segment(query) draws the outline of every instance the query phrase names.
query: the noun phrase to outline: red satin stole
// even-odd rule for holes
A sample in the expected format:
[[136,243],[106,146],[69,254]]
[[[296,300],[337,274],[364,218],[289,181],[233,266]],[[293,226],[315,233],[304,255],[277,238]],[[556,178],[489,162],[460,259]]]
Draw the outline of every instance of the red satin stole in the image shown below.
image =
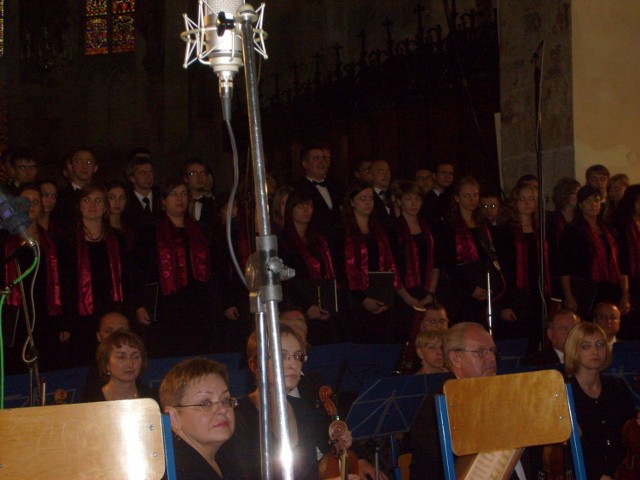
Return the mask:
[[[345,242],[345,254],[347,278],[350,290],[358,290],[363,291],[367,289],[368,285],[369,259],[366,241],[363,234],[357,233],[354,235],[347,235]],[[379,257],[378,259],[379,271],[391,271],[394,275],[394,288],[397,290],[403,287],[396,267],[388,240],[381,228],[377,227],[373,232],[376,238],[378,245]]]
[[309,245],[300,236],[294,227],[288,229],[287,234],[294,242],[298,250],[301,254],[307,268],[309,279],[315,280],[328,279],[334,279],[335,277],[332,259],[325,239],[320,234],[315,235],[314,242],[315,246],[319,249],[320,258],[310,252]]
[[[156,242],[159,264],[159,282],[162,294],[167,295],[175,293],[179,288],[187,286],[188,282],[187,257],[187,250],[182,237],[178,229],[169,218],[165,216],[157,224]],[[189,250],[189,260],[192,274],[194,279],[203,283],[209,280],[211,271],[211,261],[206,241],[200,229],[194,220],[190,218],[185,218],[185,226]]]
[[[45,229],[38,226],[41,251],[41,255],[44,254],[44,259],[46,263],[47,279],[46,277],[47,289],[47,308],[51,316],[57,315],[62,313],[60,290],[60,285],[58,271],[58,261],[55,246]],[[21,245],[22,241],[21,237],[12,236],[7,241],[5,245],[5,255],[7,256],[13,253]],[[5,274],[5,283],[7,284],[17,278],[17,272],[15,261],[11,261],[6,265]],[[10,292],[7,299],[7,304],[14,306],[21,306],[20,297],[20,290],[14,287]]]
[[[620,281],[620,273],[617,260],[618,252],[617,244],[611,233],[604,223],[598,220],[603,235],[605,240],[594,232],[587,223],[586,227],[590,242],[591,272],[591,277],[593,281],[599,282],[603,281],[616,282]],[[609,245],[610,255],[607,253],[607,244]]]
[[409,288],[418,287],[422,287],[428,290],[431,284],[431,278],[434,262],[434,244],[433,237],[427,223],[423,218],[419,218],[421,233],[427,240],[428,247],[427,256],[427,260],[422,277],[421,273],[420,257],[418,251],[418,247],[414,237],[411,233],[409,226],[403,215],[398,216],[399,228],[398,233],[400,246],[404,248],[406,265],[406,273],[403,282],[405,287]]
[[[94,312],[94,300],[92,286],[91,270],[88,247],[83,230],[79,229],[77,241],[78,279],[78,307],[79,315],[84,316],[92,315]],[[112,301],[117,302],[121,302],[124,300],[122,286],[121,257],[120,246],[117,237],[112,233],[108,233],[104,238],[109,259],[109,263],[111,276],[111,286],[110,293]]]
[[[534,286],[529,285],[529,260],[528,243],[521,227],[514,227],[515,236],[516,256],[516,285],[518,289],[532,289]],[[550,295],[550,283],[548,257],[548,246],[546,240],[544,243],[544,294]],[[539,236],[535,233],[537,254],[539,252],[540,246]]]
[[[471,229],[467,226],[465,221],[461,218],[456,218],[454,222],[456,258],[458,264],[463,263],[470,263],[478,260],[479,258],[477,249]],[[484,224],[477,226],[482,230],[489,242],[492,242],[490,232],[486,224]]]

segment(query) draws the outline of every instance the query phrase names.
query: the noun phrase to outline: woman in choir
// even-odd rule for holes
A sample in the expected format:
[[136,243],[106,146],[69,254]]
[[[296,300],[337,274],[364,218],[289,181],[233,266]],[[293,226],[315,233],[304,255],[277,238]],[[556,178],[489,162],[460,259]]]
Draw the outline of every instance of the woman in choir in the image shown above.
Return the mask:
[[76,228],[60,242],[60,271],[62,299],[65,316],[72,321],[71,344],[74,365],[87,365],[94,354],[94,341],[97,321],[106,312],[123,309],[129,293],[127,248],[123,234],[109,226],[106,188],[98,184],[88,184],[79,191],[77,198],[77,216]]
[[[152,357],[165,357],[205,353],[211,349],[213,306],[213,290],[211,286],[211,254],[205,238],[197,223],[188,215],[189,191],[181,179],[177,178],[166,183],[161,190],[162,205],[164,213],[157,223],[146,227],[134,250],[136,260],[139,266],[134,284],[137,290],[135,301],[137,322],[147,326],[147,346]],[[150,289],[156,288],[152,305],[140,287],[146,286],[148,294]]]
[[[39,245],[40,261],[34,287],[34,309],[29,301],[26,302],[29,320],[32,325],[40,370],[46,371],[67,366],[64,356],[64,347],[70,336],[70,328],[62,314],[57,249],[49,234],[38,222],[42,209],[41,190],[37,184],[23,184],[18,191],[18,196],[29,201],[29,209],[28,214],[30,222],[28,232]],[[6,320],[3,322],[4,338],[8,340],[6,345],[7,359],[7,370],[12,373],[22,373],[24,368],[22,357],[23,346],[26,339],[26,328],[23,307],[22,289],[19,284],[11,290],[7,297],[7,309],[4,316]],[[21,236],[8,236],[4,243],[5,273],[4,284],[8,284],[18,278],[18,265],[22,274],[32,265],[34,258],[33,248],[22,249],[24,242]],[[34,280],[34,272],[23,280],[24,291],[29,298],[31,285]],[[17,322],[9,322],[9,318],[17,318]],[[33,358],[28,349],[28,358]]]
[[629,295],[632,310],[630,320],[623,324],[623,328],[630,328],[630,333],[633,338],[640,339],[640,327],[638,316],[640,312],[640,185],[636,184],[627,188],[622,199],[619,203],[613,221],[617,235],[617,239],[619,247],[619,262],[620,272],[628,277]]
[[112,181],[106,184],[108,201],[109,223],[112,228],[120,230],[124,234],[129,246],[131,247],[133,242],[133,230],[122,223],[122,215],[127,203],[127,197],[125,185],[121,182],[117,181]]
[[611,364],[611,350],[603,330],[596,324],[589,322],[583,322],[574,326],[569,333],[565,345],[565,355],[564,362],[565,372],[572,386],[577,419],[580,429],[580,439],[584,456],[587,478],[591,480],[611,479],[615,478],[616,470],[627,453],[622,437],[622,426],[629,420],[635,417],[640,424],[640,417],[635,407],[628,387],[622,379],[601,373]]
[[622,173],[611,176],[607,185],[607,200],[604,215],[605,222],[611,223],[615,219],[616,211],[623,197],[626,190],[630,184],[628,176],[625,174]]
[[[561,284],[564,295],[564,306],[579,313],[582,318],[589,318],[591,305],[605,301],[617,304],[623,314],[629,313],[630,305],[627,275],[621,273],[618,266],[618,246],[611,231],[600,217],[601,203],[600,191],[588,185],[578,191],[578,207],[574,222],[566,226],[563,232],[560,243],[561,262],[559,271]],[[576,299],[584,294],[580,302]]]
[[567,224],[573,222],[578,202],[577,199],[577,193],[580,188],[580,183],[575,179],[568,177],[563,177],[558,181],[554,187],[552,197],[555,208],[556,209],[548,214],[546,225],[547,225],[546,232],[549,254],[550,277],[552,284],[552,293],[554,298],[562,298],[562,289],[560,283],[560,250],[559,252],[560,239]]
[[55,182],[49,180],[40,182],[40,189],[42,200],[42,206],[39,218],[38,219],[38,224],[47,231],[50,237],[55,241],[59,239],[63,236],[62,230],[56,222],[52,218],[52,212],[56,206],[58,190]]
[[500,301],[500,320],[497,324],[497,335],[502,338],[529,338],[531,350],[542,340],[543,329],[542,320],[542,293],[546,298],[550,293],[550,289],[546,241],[542,248],[544,255],[544,280],[542,284],[539,277],[539,265],[541,248],[539,236],[538,209],[538,190],[528,185],[524,184],[515,188],[511,191],[509,202],[502,216],[502,224],[494,230],[494,239],[499,260],[505,280],[505,294]]
[[[183,361],[173,366],[162,381],[159,392],[161,404],[164,412],[169,414],[172,428],[176,475],[178,480],[220,480],[225,477],[235,479],[220,462],[218,453],[221,447],[233,436],[235,428],[235,418],[234,409],[237,405],[237,400],[230,395],[227,370],[224,365],[215,361],[199,357]],[[241,462],[247,460],[242,457]]]
[[286,300],[289,306],[296,306],[304,311],[308,320],[309,336],[313,345],[335,343],[335,326],[331,318],[331,313],[318,303],[317,295],[310,296],[308,291],[309,287],[303,281],[310,280],[335,280],[332,256],[326,240],[322,234],[316,231],[311,222],[313,214],[313,203],[311,195],[305,191],[295,190],[288,196],[284,217],[284,227],[279,244],[281,257],[286,265],[296,271],[295,277],[284,284]]
[[453,194],[452,217],[451,221],[443,225],[439,239],[442,267],[446,272],[446,277],[438,299],[445,305],[453,323],[464,321],[472,321],[487,325],[487,306],[488,292],[487,271],[491,272],[492,300],[497,299],[504,288],[500,281],[500,276],[496,274],[496,257],[489,228],[481,215],[479,207],[479,183],[472,177],[467,176],[460,179],[454,188]]
[[123,400],[137,398],[152,398],[157,400],[157,394],[155,390],[140,383],[141,377],[147,366],[147,353],[142,339],[133,332],[124,329],[113,332],[99,344],[96,355],[99,372],[102,379],[105,383],[95,398],[89,398],[85,401],[100,401]]
[[368,184],[358,182],[354,184],[347,194],[343,208],[344,226],[345,230],[343,248],[344,262],[336,261],[337,265],[344,265],[345,273],[345,285],[352,297],[345,321],[352,340],[363,343],[375,343],[393,338],[401,338],[407,334],[390,323],[385,312],[396,303],[389,300],[385,303],[378,298],[372,298],[368,289],[370,280],[368,272],[392,272],[392,288],[408,306],[419,306],[420,300],[410,295],[402,284],[398,270],[396,266],[388,239],[375,217],[373,190]]
[[[390,238],[392,248],[402,283],[410,295],[420,300],[418,308],[434,301],[439,275],[439,269],[436,265],[435,256],[435,244],[433,236],[425,218],[418,215],[422,206],[423,193],[421,188],[415,182],[409,181],[394,182],[395,188],[395,203],[400,213],[397,219],[395,231]],[[422,314],[405,304],[401,310],[403,319],[407,321],[407,333],[412,344],[419,330]]]
[[272,235],[273,234],[277,236],[281,235],[285,221],[285,209],[289,195],[294,189],[290,186],[281,186],[275,191],[270,210]]

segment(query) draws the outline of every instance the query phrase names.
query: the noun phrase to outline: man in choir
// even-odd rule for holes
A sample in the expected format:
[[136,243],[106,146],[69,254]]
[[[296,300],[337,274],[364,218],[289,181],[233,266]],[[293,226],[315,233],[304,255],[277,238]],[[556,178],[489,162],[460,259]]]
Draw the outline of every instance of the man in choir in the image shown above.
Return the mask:
[[589,167],[587,170],[585,175],[586,179],[586,183],[599,191],[602,203],[606,203],[607,197],[608,184],[610,177],[610,171],[603,165],[597,164]]
[[87,148],[80,148],[73,151],[65,157],[64,166],[64,172],[69,182],[67,186],[59,190],[57,200],[56,207],[54,211],[54,220],[61,227],[62,231],[68,231],[74,224],[77,195],[81,188],[93,182],[93,179],[98,169],[96,158],[92,151]]
[[453,185],[455,176],[455,167],[450,161],[442,161],[437,164],[435,174],[433,188],[425,197],[421,211],[421,215],[427,218],[427,219],[432,226],[436,226],[442,223],[448,216],[451,208],[452,194],[451,186]]
[[[474,322],[461,322],[451,327],[446,333],[443,340],[443,350],[446,366],[452,374],[452,378],[476,378],[496,375],[496,349],[493,339],[483,326]],[[432,393],[425,398],[410,430],[410,443],[412,458],[410,470],[412,478],[427,479],[444,479],[444,470],[438,432],[435,402],[435,398]]]
[[353,174],[356,180],[370,184],[371,184],[372,180],[371,169],[371,160],[365,157],[358,160],[354,166],[353,170]]
[[564,347],[568,334],[572,327],[581,321],[578,315],[574,312],[565,308],[561,308],[552,314],[547,323],[546,336],[550,343],[544,349],[539,352],[527,356],[523,361],[523,366],[542,366],[558,364],[564,364]]
[[617,336],[620,329],[621,319],[621,313],[619,309],[615,304],[608,302],[598,303],[594,308],[593,315],[593,321],[605,331],[606,339],[610,346],[613,348],[613,344],[618,341]]
[[17,190],[22,184],[33,183],[37,177],[38,169],[37,163],[34,157],[28,152],[23,150],[13,152],[9,156],[9,160],[15,172],[15,176],[14,180],[10,185],[11,189],[17,192]]
[[395,223],[395,219],[394,212],[391,205],[391,194],[389,190],[391,182],[391,171],[388,162],[384,160],[379,159],[372,162],[371,167],[371,171],[372,179],[371,184],[374,191],[374,211],[377,218],[383,228],[387,231],[392,223]]
[[480,211],[482,216],[486,219],[487,223],[491,226],[496,226],[498,221],[501,205],[500,197],[492,193],[488,193],[480,197]]
[[327,177],[331,164],[331,150],[328,144],[322,143],[310,145],[303,150],[301,156],[301,164],[304,171],[304,177],[293,183],[292,187],[308,192],[312,196],[314,211],[312,221],[325,236],[329,242],[335,241],[340,223],[340,207],[342,200],[343,190],[341,186]]
[[154,172],[150,153],[147,150],[141,149],[132,154],[126,168],[126,175],[130,183],[129,200],[126,205],[122,215],[123,222],[134,230],[136,238],[137,238],[142,228],[147,224],[154,223],[161,215],[162,211],[160,194],[158,190],[154,185]]
[[415,176],[415,182],[421,187],[425,194],[425,195],[433,189],[434,183],[434,175],[432,171],[425,168],[421,168],[416,171]]
[[191,158],[184,162],[181,169],[183,180],[189,190],[191,199],[189,209],[191,215],[200,227],[208,242],[212,240],[215,216],[215,209],[213,197],[207,197],[207,179],[212,176],[204,161],[199,158]]

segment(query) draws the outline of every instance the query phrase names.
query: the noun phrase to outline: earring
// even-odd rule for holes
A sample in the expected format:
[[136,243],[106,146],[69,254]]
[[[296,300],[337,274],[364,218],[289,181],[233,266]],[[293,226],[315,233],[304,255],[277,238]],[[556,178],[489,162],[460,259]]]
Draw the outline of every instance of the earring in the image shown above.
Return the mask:
[[109,371],[107,371],[107,375],[110,376],[111,376],[111,372]]

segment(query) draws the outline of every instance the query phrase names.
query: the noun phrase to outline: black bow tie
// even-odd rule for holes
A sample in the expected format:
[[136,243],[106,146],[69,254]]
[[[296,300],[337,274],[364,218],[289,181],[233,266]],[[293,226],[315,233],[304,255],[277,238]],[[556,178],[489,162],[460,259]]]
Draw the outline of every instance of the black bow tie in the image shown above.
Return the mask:
[[313,181],[312,179],[312,184],[316,186],[326,187],[326,181]]
[[378,196],[382,198],[383,197],[386,195],[386,191],[382,190],[378,192]]

